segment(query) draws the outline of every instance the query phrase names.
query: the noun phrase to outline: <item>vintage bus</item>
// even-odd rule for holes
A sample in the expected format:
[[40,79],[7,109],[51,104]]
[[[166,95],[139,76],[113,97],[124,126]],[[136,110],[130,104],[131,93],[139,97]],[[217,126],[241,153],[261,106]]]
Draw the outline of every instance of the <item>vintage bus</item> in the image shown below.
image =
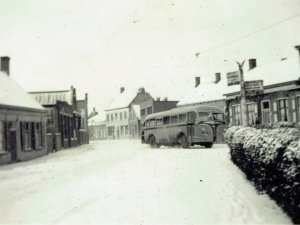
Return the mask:
[[141,137],[142,143],[150,144],[150,148],[158,148],[162,145],[173,146],[178,145],[183,148],[188,148],[194,145],[201,145],[207,148],[211,148],[214,142],[221,142],[223,138],[223,134],[225,127],[225,119],[223,110],[213,106],[204,105],[200,106],[190,106],[181,108],[177,108],[170,110],[152,114],[146,117],[142,126]]

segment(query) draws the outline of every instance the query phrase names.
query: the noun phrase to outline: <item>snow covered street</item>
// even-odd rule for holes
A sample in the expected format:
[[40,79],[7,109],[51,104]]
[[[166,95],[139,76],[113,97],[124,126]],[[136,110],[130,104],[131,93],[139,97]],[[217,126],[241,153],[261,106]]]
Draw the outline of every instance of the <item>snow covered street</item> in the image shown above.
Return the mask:
[[291,224],[291,221],[274,202],[268,196],[257,194],[254,188],[246,179],[243,173],[229,160],[229,148],[225,145],[215,145],[210,150],[200,147],[189,149],[166,148],[152,149],[147,145],[142,145],[139,140],[113,140],[109,141],[95,141],[88,145],[57,152],[35,160],[2,166],[0,168],[0,205],[1,209],[0,218],[1,224],[94,224],[147,224],[151,225],[166,224],[209,224],[213,223],[222,224]]

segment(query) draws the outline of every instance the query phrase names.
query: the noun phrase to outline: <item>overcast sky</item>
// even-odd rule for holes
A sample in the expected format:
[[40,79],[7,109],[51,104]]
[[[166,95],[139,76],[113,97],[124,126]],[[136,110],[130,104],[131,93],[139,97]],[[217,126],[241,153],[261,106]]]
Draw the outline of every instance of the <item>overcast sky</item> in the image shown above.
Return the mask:
[[[79,98],[83,98],[85,93],[89,93],[89,108],[95,107],[102,111],[118,93],[121,85],[128,89],[137,89],[142,86],[154,97],[167,97],[171,100],[177,100],[186,93],[188,87],[193,88],[194,77],[199,75],[203,79],[213,79],[214,72],[222,72],[222,80],[226,77],[225,72],[236,69],[235,60],[241,61],[245,59],[256,58],[259,67],[285,57],[298,57],[294,45],[300,45],[300,0],[146,0],[10,0],[0,0],[0,56],[11,56],[11,76],[27,91],[69,89],[72,84],[77,90]],[[196,53],[200,53],[197,58]]]

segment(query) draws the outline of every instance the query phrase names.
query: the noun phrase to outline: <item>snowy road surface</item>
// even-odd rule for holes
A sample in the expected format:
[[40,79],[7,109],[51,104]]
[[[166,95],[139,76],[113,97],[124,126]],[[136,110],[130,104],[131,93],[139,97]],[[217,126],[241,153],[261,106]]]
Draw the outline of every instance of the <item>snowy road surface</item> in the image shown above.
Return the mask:
[[222,224],[291,224],[290,219],[265,195],[259,195],[236,166],[232,164],[229,158],[229,151],[226,145],[216,145],[211,149],[205,149],[200,147],[196,149],[180,149],[172,148],[150,149],[148,145],[143,145],[137,140],[119,140],[115,141],[101,141],[93,142],[89,145],[62,151],[34,160],[0,167],[0,224],[12,224],[101,224],[105,225],[114,224],[147,224],[151,225],[168,224],[209,224],[213,223]]

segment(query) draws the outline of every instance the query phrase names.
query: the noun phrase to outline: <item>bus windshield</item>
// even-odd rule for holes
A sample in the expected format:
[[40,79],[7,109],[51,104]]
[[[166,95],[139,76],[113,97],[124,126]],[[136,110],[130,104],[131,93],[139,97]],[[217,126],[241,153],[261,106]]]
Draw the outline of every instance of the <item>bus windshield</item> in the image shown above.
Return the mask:
[[211,113],[203,112],[198,112],[199,121],[201,122],[212,121],[213,121],[212,116],[212,114]]
[[225,122],[224,118],[224,114],[220,113],[213,113],[213,115],[214,121]]

